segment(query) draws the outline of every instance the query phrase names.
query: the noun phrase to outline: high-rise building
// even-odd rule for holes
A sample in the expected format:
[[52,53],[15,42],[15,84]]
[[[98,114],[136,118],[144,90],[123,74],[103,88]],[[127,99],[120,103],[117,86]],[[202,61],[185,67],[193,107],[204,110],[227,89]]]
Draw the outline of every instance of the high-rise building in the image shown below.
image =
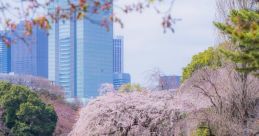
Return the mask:
[[13,42],[11,44],[11,72],[14,72],[15,74],[30,75],[42,77],[48,78],[48,40],[47,33],[46,31],[41,29],[37,26],[34,26],[32,30],[32,35],[26,36],[24,34],[25,31],[24,22],[21,22],[17,27],[15,31],[10,33],[10,38],[11,38]]
[[113,76],[113,83],[114,89],[118,90],[122,85],[126,84],[131,83],[131,79],[130,74],[126,73],[114,73]]
[[119,73],[123,73],[124,71],[124,45],[123,37],[119,36],[118,36],[114,38],[113,41],[113,71],[114,73],[118,72]]
[[[75,24],[76,20],[71,19],[69,20],[60,20],[59,22],[55,23],[52,24],[52,28],[49,31],[49,40],[48,63],[49,61],[48,70],[48,76],[49,80],[53,81],[63,87],[65,91],[65,95],[68,96],[72,96],[74,93],[74,79],[75,81],[74,75],[75,65],[74,54],[74,50],[76,46],[75,43]],[[56,0],[55,2],[50,5],[49,10],[55,10],[56,5],[60,5],[63,8],[68,8],[68,4],[66,0]]]
[[[101,12],[97,14],[87,14],[87,18],[81,20],[77,20],[74,15],[68,20],[61,20],[51,26],[53,26],[49,33],[49,79],[55,82],[61,86],[65,89],[65,95],[68,97],[74,97],[85,98],[94,97],[98,95],[98,88],[104,83],[112,83],[113,75],[113,69],[112,71],[113,63],[113,24],[111,23],[109,27],[109,31],[99,25],[105,17],[109,17],[112,13],[112,10],[104,12]],[[49,11],[53,10],[55,6],[60,5],[64,8],[67,6],[67,0],[56,0],[55,4],[50,6]],[[93,3],[90,3],[89,10],[91,9]]]
[[118,36],[113,39],[113,73],[114,71],[113,78],[113,85],[116,90],[117,90],[124,84],[126,84],[131,83],[131,79],[130,74],[126,73],[124,73],[124,40],[122,36]]
[[11,60],[11,53],[10,55],[11,51],[11,48],[6,45],[2,40],[1,38],[0,41],[0,73],[9,73],[11,68],[10,64]]
[[179,76],[161,76],[159,80],[159,86],[161,90],[177,89],[180,85],[181,84],[180,81],[181,77]]

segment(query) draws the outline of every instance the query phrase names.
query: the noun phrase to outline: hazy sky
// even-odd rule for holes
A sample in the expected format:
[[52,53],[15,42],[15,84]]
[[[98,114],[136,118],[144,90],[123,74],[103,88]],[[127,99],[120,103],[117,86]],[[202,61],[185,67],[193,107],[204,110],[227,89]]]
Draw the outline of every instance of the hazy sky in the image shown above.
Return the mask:
[[[144,84],[148,77],[148,75],[152,69],[159,68],[165,75],[181,75],[182,69],[187,64],[189,63],[193,55],[215,44],[215,29],[212,22],[215,18],[215,0],[176,0],[171,14],[176,18],[179,18],[183,19],[175,25],[175,33],[168,32],[165,34],[161,25],[162,17],[156,13],[154,9],[150,9],[141,14],[137,13],[131,13],[126,15],[122,13],[115,6],[115,12],[122,19],[125,26],[122,30],[119,25],[115,25],[115,36],[120,35],[124,36],[124,53],[125,51],[124,60],[124,71],[131,74],[133,82]],[[141,0],[117,0],[116,5],[122,6],[126,3],[130,3]],[[160,9],[166,6],[166,2]]]
[[[146,11],[142,14],[134,13],[126,15],[124,14],[120,14],[117,9],[115,12],[121,16],[125,26],[122,30],[118,25],[115,28],[115,35],[120,35],[124,36],[125,45],[124,49],[125,53],[124,59],[125,71],[131,74],[133,82],[144,84],[146,81],[151,69],[158,68],[166,75],[181,75],[182,68],[191,61],[191,56],[215,44],[215,29],[212,22],[215,18],[215,0],[176,0],[173,8],[172,13],[175,18],[179,18],[183,19],[174,26],[176,33],[167,32],[165,35],[161,26],[161,16],[157,15],[155,11],[151,9]],[[129,2],[134,0],[125,0]],[[122,5],[120,2],[116,4]]]

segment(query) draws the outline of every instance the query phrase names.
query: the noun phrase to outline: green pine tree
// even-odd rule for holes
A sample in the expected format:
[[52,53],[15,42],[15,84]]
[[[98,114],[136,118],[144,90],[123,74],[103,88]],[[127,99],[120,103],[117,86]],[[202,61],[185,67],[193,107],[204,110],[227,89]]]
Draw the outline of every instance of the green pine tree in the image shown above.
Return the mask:
[[246,74],[252,73],[258,77],[259,77],[259,13],[258,11],[248,10],[232,10],[229,16],[229,20],[225,23],[214,23],[216,27],[229,37],[229,38],[234,44],[236,49],[234,50],[229,50],[225,49],[221,50],[222,53],[233,62],[235,63],[239,72]]

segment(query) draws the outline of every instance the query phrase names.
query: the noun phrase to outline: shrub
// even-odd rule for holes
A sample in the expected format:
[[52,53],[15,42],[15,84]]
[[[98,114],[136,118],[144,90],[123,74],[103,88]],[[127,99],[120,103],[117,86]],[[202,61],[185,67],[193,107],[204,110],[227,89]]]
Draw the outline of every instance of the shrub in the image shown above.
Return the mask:
[[209,126],[203,123],[201,123],[196,130],[193,135],[194,136],[213,136],[211,133],[211,131],[209,127],[207,127]]
[[210,136],[209,131],[210,130],[206,127],[199,127],[196,131],[196,136]]

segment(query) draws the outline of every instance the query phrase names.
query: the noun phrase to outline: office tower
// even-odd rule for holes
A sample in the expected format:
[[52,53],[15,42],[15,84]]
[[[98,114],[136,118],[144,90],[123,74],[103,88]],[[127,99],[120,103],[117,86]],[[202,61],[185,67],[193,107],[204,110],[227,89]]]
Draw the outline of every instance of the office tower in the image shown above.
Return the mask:
[[[55,23],[52,24],[52,27],[49,31],[49,40],[48,63],[49,61],[48,70],[48,76],[49,80],[53,81],[63,87],[66,96],[72,96],[72,90],[74,90],[74,72],[75,66],[74,61],[75,33],[72,31],[76,29],[74,25],[76,21],[76,20],[69,19],[71,20],[60,20],[59,22]],[[49,8],[49,11],[54,10],[57,5],[61,6],[63,8],[68,8],[68,4],[66,0],[61,1],[61,0],[54,2]]]
[[126,73],[114,73],[113,76],[113,83],[114,89],[118,90],[122,85],[131,83],[131,79],[130,74]]
[[28,36],[24,35],[25,30],[24,32],[25,27],[24,26],[24,22],[21,22],[17,27],[15,31],[10,33],[10,38],[13,42],[11,44],[11,72],[14,72],[14,74],[29,75],[37,76],[47,78],[48,76],[48,40],[47,33],[46,31],[41,29],[37,26],[34,26],[32,30],[32,35]]
[[[61,20],[56,23],[52,24],[52,28],[49,33],[49,79],[55,82],[64,88],[66,97],[72,97],[87,98],[94,97],[98,95],[98,88],[104,83],[112,83],[113,75],[113,56],[112,58],[113,50],[113,24],[111,23],[109,27],[109,31],[99,25],[105,17],[109,17],[112,13],[112,9],[111,11],[101,12],[97,14],[91,14],[90,10],[88,15],[87,13],[87,18],[78,21],[75,17],[76,15],[71,17],[70,20]],[[67,5],[67,0],[57,0],[54,4],[50,6],[49,11],[53,10],[55,6],[60,5],[65,9]],[[93,3],[89,3],[89,11],[91,8]]]
[[[10,71],[11,65],[10,67],[11,62],[10,64],[11,60],[11,53],[10,55],[11,51],[11,48],[6,45],[3,41],[4,40],[0,39],[0,73],[9,73]],[[2,33],[1,34],[2,36]]]
[[113,71],[114,73],[118,72],[119,73],[123,73],[124,71],[124,45],[123,37],[119,36],[118,36],[114,38],[113,41]]
[[124,84],[126,84],[131,83],[131,79],[130,74],[126,73],[124,73],[124,40],[122,36],[118,36],[113,39],[113,73],[114,71],[113,78],[113,85],[116,90],[117,90]]
[[181,77],[179,76],[161,76],[159,80],[159,86],[161,90],[177,89],[180,85],[180,81]]

